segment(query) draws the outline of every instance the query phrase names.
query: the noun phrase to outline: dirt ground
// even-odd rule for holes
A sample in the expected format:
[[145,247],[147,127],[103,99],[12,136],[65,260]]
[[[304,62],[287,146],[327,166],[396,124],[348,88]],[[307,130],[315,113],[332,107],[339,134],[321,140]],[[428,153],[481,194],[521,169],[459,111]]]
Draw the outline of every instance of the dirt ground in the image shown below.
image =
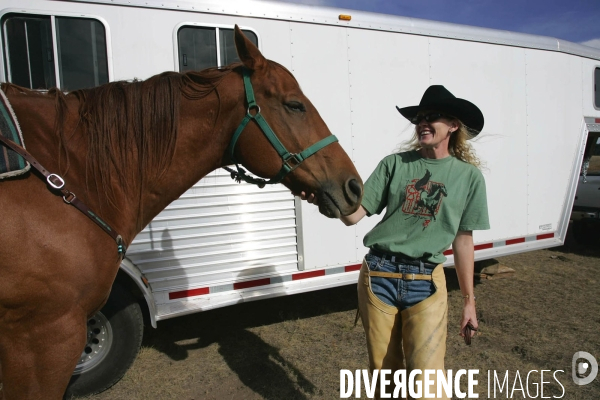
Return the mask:
[[[179,399],[340,399],[340,369],[367,369],[367,357],[362,325],[353,326],[357,302],[355,285],[339,288],[244,304],[160,322],[158,330],[147,328],[142,350],[134,365],[121,381],[104,393],[89,398],[95,400]],[[573,353],[584,350],[600,361],[600,305],[598,285],[600,281],[600,240],[594,246],[582,247],[569,237],[563,247],[498,258],[500,263],[517,271],[511,278],[486,280],[476,284],[480,329],[471,346],[467,347],[458,335],[458,322],[462,304],[454,270],[446,269],[449,293],[449,319],[446,364],[448,369],[479,369],[477,392],[480,398],[537,398],[600,399],[600,374],[590,385],[576,386],[571,376]],[[494,397],[492,385],[488,396],[488,370],[492,378],[495,370],[502,382],[507,370],[512,396],[507,395],[507,386]],[[540,370],[551,370],[544,375],[544,394],[538,392],[541,384]],[[538,370],[530,375],[529,386],[526,379],[530,370]]]

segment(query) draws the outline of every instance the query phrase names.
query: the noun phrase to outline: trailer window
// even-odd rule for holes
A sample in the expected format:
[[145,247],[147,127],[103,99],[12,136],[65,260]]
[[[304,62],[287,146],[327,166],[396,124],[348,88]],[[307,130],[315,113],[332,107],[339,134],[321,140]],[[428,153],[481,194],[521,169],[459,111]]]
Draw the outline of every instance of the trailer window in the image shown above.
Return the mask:
[[[239,60],[235,49],[233,29],[209,27],[184,26],[179,29],[178,34],[179,68],[181,72],[192,70],[200,70],[211,67],[224,66]],[[254,44],[258,46],[258,38],[254,32],[247,30],[242,30],[246,35]]]
[[61,90],[72,90],[93,87],[108,82],[108,65],[107,61],[106,36],[104,27],[99,21],[91,19],[56,17],[56,30]]
[[595,107],[600,109],[600,68],[595,68],[594,81],[595,104]]
[[[234,29],[219,29],[221,62],[220,65],[227,65],[236,62],[240,61],[237,55],[234,39]],[[247,30],[243,30],[243,33],[258,47],[258,42],[256,34],[252,32]]]
[[211,67],[217,66],[216,39],[214,28],[183,28],[178,31],[179,51],[179,61],[180,71],[195,70],[200,70]]
[[3,33],[5,37],[5,55],[7,71],[7,81],[32,89],[47,89],[56,86],[65,91],[97,86],[109,81],[106,39],[106,33],[103,25],[95,19],[46,16],[37,16],[14,14],[8,14],[3,21]]
[[21,17],[11,17],[5,20],[3,32],[6,37],[5,57],[7,62],[9,76],[7,80],[17,85],[33,89],[45,89],[56,86],[50,17],[25,18]]

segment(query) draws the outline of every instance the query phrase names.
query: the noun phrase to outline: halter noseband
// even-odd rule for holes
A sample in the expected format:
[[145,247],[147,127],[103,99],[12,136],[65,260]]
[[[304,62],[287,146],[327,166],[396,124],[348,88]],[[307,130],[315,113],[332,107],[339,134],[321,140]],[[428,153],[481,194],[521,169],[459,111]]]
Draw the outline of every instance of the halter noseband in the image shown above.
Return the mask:
[[[227,167],[222,167],[231,173],[232,178],[239,182],[243,180],[248,183],[255,184],[261,188],[268,184],[275,184],[281,182],[285,176],[294,170],[306,159],[328,145],[338,141],[336,135],[331,135],[321,140],[299,153],[290,153],[277,137],[260,112],[260,107],[256,103],[248,69],[243,67],[243,79],[248,106],[246,115],[238,127],[234,134],[227,150],[230,160],[234,162],[237,169],[237,172]],[[250,120],[254,120],[258,125],[268,140],[282,159],[283,164],[277,175],[268,180],[253,177],[248,175],[246,171],[238,165],[234,155],[235,146],[241,134]],[[254,109],[254,115],[250,112]]]

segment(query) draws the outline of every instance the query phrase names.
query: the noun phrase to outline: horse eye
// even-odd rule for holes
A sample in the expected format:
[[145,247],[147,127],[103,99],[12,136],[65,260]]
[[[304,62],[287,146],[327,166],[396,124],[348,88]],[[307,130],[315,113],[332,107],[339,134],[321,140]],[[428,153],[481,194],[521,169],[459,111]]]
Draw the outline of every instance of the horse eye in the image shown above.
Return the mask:
[[305,106],[301,103],[296,101],[289,101],[291,102],[286,102],[284,105],[289,109],[293,111],[300,112],[305,112],[306,110]]

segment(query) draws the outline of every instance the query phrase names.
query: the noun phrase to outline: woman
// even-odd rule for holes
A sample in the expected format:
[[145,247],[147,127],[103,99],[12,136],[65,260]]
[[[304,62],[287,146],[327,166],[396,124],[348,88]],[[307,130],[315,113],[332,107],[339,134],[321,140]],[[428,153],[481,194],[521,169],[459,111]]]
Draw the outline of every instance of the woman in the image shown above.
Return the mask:
[[[447,293],[442,263],[447,259],[443,254],[451,245],[464,305],[460,325],[460,333],[468,344],[478,326],[473,288],[474,251],[472,230],[489,229],[485,183],[479,168],[479,162],[467,140],[476,136],[483,127],[484,119],[480,109],[469,101],[457,98],[440,84],[427,88],[418,106],[398,108],[399,112],[415,125],[414,137],[408,144],[410,150],[385,157],[365,183],[362,205],[354,214],[341,218],[346,225],[356,224],[366,215],[380,214],[385,208],[385,217],[365,236],[363,244],[371,249],[364,259],[358,282],[359,309],[366,335],[371,370],[380,369],[407,369],[407,377],[412,369],[429,369],[444,370],[447,324]],[[314,193],[307,197],[303,192],[302,197],[315,204]],[[435,385],[428,391],[435,394]]]

